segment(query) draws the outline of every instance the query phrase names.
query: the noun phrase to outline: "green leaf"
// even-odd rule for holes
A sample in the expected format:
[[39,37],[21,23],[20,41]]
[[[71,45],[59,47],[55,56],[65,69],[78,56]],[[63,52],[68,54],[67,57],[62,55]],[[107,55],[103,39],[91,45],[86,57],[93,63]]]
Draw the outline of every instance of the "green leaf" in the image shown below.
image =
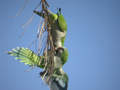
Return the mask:
[[[23,48],[23,47],[17,47],[17,48],[11,50],[11,51],[8,51],[8,54],[15,57],[16,60],[20,60],[20,62],[24,63],[25,65],[29,65],[29,66],[37,66],[41,68],[44,68],[44,57],[43,56],[39,56],[36,54],[31,50],[27,48]],[[40,61],[41,61],[41,64]],[[41,60],[42,60],[42,61]]]

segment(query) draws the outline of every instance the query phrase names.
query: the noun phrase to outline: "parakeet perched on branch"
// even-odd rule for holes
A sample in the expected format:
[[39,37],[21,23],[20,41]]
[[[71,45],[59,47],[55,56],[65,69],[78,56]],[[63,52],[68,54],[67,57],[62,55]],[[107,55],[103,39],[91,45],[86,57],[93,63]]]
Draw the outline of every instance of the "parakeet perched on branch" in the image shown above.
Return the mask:
[[[52,11],[47,10],[49,19],[49,22],[51,26],[51,32],[53,43],[55,48],[62,47],[64,46],[64,41],[66,36],[67,28],[66,20],[65,19],[61,12],[61,8],[59,8],[56,14],[51,12]],[[45,12],[39,12],[34,10],[34,14],[35,13],[40,16],[44,18],[46,14]]]

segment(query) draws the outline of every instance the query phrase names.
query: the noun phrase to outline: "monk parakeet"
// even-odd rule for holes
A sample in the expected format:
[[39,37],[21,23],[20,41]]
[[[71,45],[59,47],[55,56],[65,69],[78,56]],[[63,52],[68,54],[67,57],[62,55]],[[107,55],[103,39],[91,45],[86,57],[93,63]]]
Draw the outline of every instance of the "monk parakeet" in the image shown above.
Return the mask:
[[[66,19],[65,21],[64,17],[61,12],[61,8],[59,8],[56,14],[48,10],[47,9],[49,20],[49,22],[51,26],[51,32],[53,43],[55,48],[62,47],[64,46],[64,41],[66,36],[67,28]],[[35,13],[40,16],[44,18],[46,14],[45,12],[39,12],[34,10],[34,14]]]

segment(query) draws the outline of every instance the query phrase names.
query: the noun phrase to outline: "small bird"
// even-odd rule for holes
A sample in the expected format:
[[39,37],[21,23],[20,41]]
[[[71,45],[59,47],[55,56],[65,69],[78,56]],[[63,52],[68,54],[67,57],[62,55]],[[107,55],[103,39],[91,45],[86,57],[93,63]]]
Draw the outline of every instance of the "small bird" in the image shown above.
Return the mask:
[[48,16],[49,20],[49,24],[51,25],[51,30],[50,30],[52,37],[53,43],[55,48],[62,47],[64,46],[64,41],[66,36],[67,28],[67,24],[65,19],[61,12],[61,8],[58,9],[56,14],[52,12],[49,10],[47,10],[48,14],[46,14],[46,13],[41,11],[41,12],[34,10],[33,12],[38,15],[42,17],[43,18],[45,18],[45,16]]

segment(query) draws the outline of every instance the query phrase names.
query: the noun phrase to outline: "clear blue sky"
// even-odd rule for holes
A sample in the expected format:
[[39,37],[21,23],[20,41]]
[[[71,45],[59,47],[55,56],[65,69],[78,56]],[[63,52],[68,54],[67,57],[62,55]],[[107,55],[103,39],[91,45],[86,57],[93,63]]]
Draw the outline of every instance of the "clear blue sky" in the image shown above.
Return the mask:
[[[60,7],[62,8],[65,17],[67,21],[68,26],[68,30],[67,37],[65,42],[65,46],[69,49],[69,59],[67,63],[64,67],[64,70],[68,73],[69,79],[69,86],[68,90],[120,90],[120,0],[49,0],[50,5],[52,10],[55,11],[55,8]],[[34,69],[29,72],[25,72],[29,67],[25,66],[21,63],[15,61],[13,57],[8,56],[5,52],[9,50],[18,46],[22,46],[27,47],[36,37],[37,27],[40,21],[38,16],[35,16],[31,24],[27,28],[26,26],[26,31],[23,37],[19,38],[23,31],[22,25],[31,17],[33,9],[35,8],[39,1],[40,0],[30,0],[27,6],[24,10],[21,15],[15,18],[12,18],[24,4],[24,0],[1,0],[0,3],[0,90],[48,90],[48,88],[41,80],[39,76],[40,69]]]

